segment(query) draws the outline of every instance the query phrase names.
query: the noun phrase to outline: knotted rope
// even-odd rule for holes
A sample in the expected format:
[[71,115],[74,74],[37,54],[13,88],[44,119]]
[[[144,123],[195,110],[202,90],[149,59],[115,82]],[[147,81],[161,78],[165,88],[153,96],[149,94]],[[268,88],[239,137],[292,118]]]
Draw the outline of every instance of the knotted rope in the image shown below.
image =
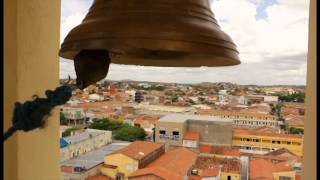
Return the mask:
[[56,106],[65,104],[72,96],[72,87],[66,84],[58,87],[54,90],[46,90],[45,94],[47,98],[41,98],[37,97],[32,101],[27,101],[22,104],[20,102],[16,102],[13,117],[13,121],[12,119],[13,126],[8,129],[4,134],[4,141],[5,141],[14,134],[17,130],[22,130],[26,132],[38,128],[43,128],[46,123],[48,118],[51,114],[52,109]]

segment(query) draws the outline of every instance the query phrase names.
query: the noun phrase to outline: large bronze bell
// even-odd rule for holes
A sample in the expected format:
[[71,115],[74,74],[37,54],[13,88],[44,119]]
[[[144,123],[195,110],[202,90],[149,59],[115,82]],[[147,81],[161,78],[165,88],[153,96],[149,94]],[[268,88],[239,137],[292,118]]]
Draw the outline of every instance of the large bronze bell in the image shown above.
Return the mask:
[[[61,46],[59,54],[62,57],[75,60],[75,67],[78,79],[82,79],[82,85],[87,86],[90,81],[98,81],[106,76],[108,69],[109,63],[136,65],[170,67],[189,67],[212,66],[224,66],[241,64],[240,63],[236,46],[228,35],[221,30],[210,8],[210,0],[94,0],[94,1],[88,13],[82,23],[70,31]],[[83,75],[80,77],[82,73],[90,74],[92,75]]]

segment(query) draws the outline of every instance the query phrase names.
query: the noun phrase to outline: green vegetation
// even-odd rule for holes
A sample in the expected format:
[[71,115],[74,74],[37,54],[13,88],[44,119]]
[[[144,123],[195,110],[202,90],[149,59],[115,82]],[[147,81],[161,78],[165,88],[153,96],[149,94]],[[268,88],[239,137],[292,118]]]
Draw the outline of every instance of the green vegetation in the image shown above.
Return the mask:
[[67,125],[68,123],[67,119],[62,111],[61,113],[60,111],[60,125]]
[[291,126],[289,130],[291,134],[304,134],[304,129],[292,127]]
[[133,88],[139,90],[143,90],[150,91],[154,90],[155,91],[162,91],[166,88],[163,86],[152,86],[148,87],[138,86],[134,86],[132,85]]
[[117,121],[110,121],[109,119],[103,118],[105,119],[93,119],[93,123],[90,126],[90,128],[94,129],[107,130],[114,132],[113,133],[114,138],[118,140],[131,141],[140,140],[144,140],[146,136],[146,133],[143,128],[130,126],[121,122]]
[[174,102],[178,102],[178,96],[175,94],[171,96],[171,101]]
[[66,137],[71,135],[71,132],[81,129],[82,128],[68,128],[70,129],[66,129],[62,134],[62,137]]
[[277,103],[276,105],[270,104],[271,108],[271,110],[270,114],[275,115],[280,118],[281,117],[281,113],[283,105],[282,103]]
[[285,102],[298,102],[303,103],[305,99],[305,93],[301,92],[297,92],[299,93],[295,93],[286,95],[280,94],[282,95],[277,95],[279,96],[279,100]]
[[128,141],[143,140],[144,140],[146,136],[146,132],[141,128],[139,127],[125,126],[115,131],[114,132],[114,138],[118,140]]

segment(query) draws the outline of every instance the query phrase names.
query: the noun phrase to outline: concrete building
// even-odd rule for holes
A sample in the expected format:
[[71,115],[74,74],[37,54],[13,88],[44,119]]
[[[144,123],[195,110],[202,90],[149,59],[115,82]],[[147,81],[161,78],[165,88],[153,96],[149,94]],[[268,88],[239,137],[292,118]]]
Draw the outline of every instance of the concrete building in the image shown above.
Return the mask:
[[278,96],[272,96],[256,95],[248,95],[244,97],[244,103],[247,104],[249,103],[247,102],[266,102],[273,103],[278,102]]
[[[219,145],[231,146],[232,142],[232,120],[217,118],[218,117],[196,115],[176,114],[169,114],[159,119],[156,125],[155,131],[156,135],[155,138],[156,142],[161,142],[166,144],[166,148],[180,147],[187,144],[193,148],[197,148],[198,144],[203,143]],[[199,137],[190,138],[184,139],[189,132],[199,132]],[[194,141],[196,142],[187,142],[183,140]]]
[[116,142],[118,143],[113,143],[102,147],[98,149],[93,151],[69,160],[65,161],[60,164],[61,168],[61,180],[84,180],[88,178],[89,176],[93,176],[99,174],[103,163],[103,160],[105,156],[114,152],[129,145],[131,143],[129,142]]
[[60,148],[60,156],[61,154],[60,162],[62,162],[78,156],[97,149],[103,146],[112,142],[112,133],[111,131],[107,131],[91,129],[87,129],[86,131],[76,135],[64,138],[63,139],[68,143],[67,145]]
[[68,122],[68,126],[77,126],[82,127],[86,125],[86,117],[84,109],[80,107],[71,107],[65,106],[62,108],[62,112],[65,116]]

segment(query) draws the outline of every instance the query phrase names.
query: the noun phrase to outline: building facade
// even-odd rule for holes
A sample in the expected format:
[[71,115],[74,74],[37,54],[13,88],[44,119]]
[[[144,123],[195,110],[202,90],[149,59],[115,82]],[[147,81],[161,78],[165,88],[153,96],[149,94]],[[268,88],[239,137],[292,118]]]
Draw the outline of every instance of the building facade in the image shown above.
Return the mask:
[[266,126],[271,127],[280,127],[278,126],[282,123],[278,121],[277,120],[276,116],[275,116],[268,114],[251,113],[235,112],[222,111],[208,110],[198,110],[196,114],[203,115],[207,115],[217,117],[223,119],[233,120],[233,126],[239,126],[258,127]]
[[[165,143],[167,148],[172,148],[179,147],[183,146],[184,142],[188,144],[195,144],[204,143],[218,145],[231,146],[232,142],[232,120],[221,119],[209,116],[192,115],[176,114],[169,114],[159,119],[156,124],[155,133],[155,141],[158,142]],[[194,143],[186,142],[191,140],[189,139],[183,139],[189,132],[199,132],[198,142]]]
[[101,172],[104,175],[110,178],[123,180],[129,178],[127,177],[137,170],[145,167],[160,156],[165,153],[165,149],[164,144],[159,143],[155,143],[143,141],[135,141],[128,146],[113,153],[108,155],[104,158],[104,164],[102,165]]
[[61,157],[60,160],[62,162],[78,156],[94,150],[112,142],[112,133],[111,131],[107,131],[91,129],[87,129],[86,131],[76,135],[64,138],[63,139],[69,144],[59,149]]
[[282,148],[286,148],[292,152],[299,156],[302,156],[303,152],[303,136],[297,135],[286,134],[274,133],[259,133],[246,129],[233,129],[233,133],[232,144],[233,146],[238,147],[244,152],[258,153],[262,154],[266,153]]

